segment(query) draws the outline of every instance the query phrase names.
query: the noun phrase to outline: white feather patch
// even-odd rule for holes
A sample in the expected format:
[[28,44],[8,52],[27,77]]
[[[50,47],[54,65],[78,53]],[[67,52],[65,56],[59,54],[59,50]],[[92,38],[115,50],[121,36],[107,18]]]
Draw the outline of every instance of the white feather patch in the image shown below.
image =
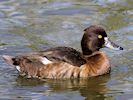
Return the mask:
[[16,69],[20,72],[21,72],[20,67],[21,66],[16,66]]
[[51,61],[44,57],[40,57],[40,61],[45,65],[52,63]]

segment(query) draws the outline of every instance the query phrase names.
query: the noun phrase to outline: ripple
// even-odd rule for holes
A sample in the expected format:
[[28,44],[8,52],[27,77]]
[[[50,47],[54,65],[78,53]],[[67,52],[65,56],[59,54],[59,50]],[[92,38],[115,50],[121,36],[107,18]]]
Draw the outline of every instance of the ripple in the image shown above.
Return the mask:
[[12,18],[5,18],[7,19],[3,18],[1,19],[0,20],[0,29],[8,29],[8,30],[16,26],[17,28],[19,26],[24,27],[28,25],[29,25],[27,21],[24,19],[14,18],[10,19]]
[[0,19],[0,29],[7,28],[11,27],[10,28],[13,26],[12,25],[7,19]]
[[66,29],[74,29],[76,27],[76,23],[65,21],[61,24],[63,24],[62,27]]
[[0,5],[0,10],[3,11],[14,11],[15,9],[15,7],[13,6],[8,6]]
[[14,0],[0,0],[0,3],[6,3],[16,1]]
[[132,25],[128,25],[130,26],[126,26],[114,31],[114,32],[109,32],[112,34],[115,32],[115,34],[123,33],[123,34],[132,32],[133,30],[133,29]]
[[13,12],[9,14],[9,17],[18,18],[26,18],[26,17],[23,13],[19,12]]
[[6,15],[2,12],[0,12],[0,18],[4,18],[5,16]]
[[127,38],[132,41],[133,41],[133,35],[128,35]]
[[[123,0],[96,0],[96,1],[98,4],[101,4],[101,5],[112,4],[114,3],[114,4],[121,4],[121,3],[126,3]],[[95,1],[95,0],[94,0]]]
[[45,15],[68,15],[81,14],[88,14],[86,15],[90,14],[88,15],[95,13],[89,10],[91,9],[87,8],[70,8],[72,9],[68,8],[67,9],[63,9],[53,10],[49,11],[51,10],[47,11],[46,11],[42,14]]
[[126,14],[133,15],[133,10],[127,10],[126,12],[128,13]]
[[59,8],[64,8],[68,7],[72,5],[70,2],[61,2],[63,3],[59,2],[55,2],[51,4],[50,3],[49,7],[56,8],[61,9]]
[[23,19],[13,18],[12,19],[8,19],[9,22],[12,23],[13,26],[17,26],[26,27],[28,25],[29,25],[26,20]]

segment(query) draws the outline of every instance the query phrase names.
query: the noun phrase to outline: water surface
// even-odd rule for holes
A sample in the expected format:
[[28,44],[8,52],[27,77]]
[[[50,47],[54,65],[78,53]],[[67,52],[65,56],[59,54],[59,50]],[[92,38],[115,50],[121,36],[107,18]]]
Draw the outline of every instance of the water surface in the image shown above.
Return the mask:
[[83,34],[83,30],[87,27],[93,24],[100,25],[106,29],[111,39],[123,47],[124,47],[124,51],[114,51],[106,49],[101,49],[107,53],[110,59],[112,68],[111,74],[93,78],[88,79],[70,80],[45,80],[43,81],[35,79],[27,79],[23,77],[20,77],[15,69],[5,63],[1,57],[0,60],[0,99],[3,100],[67,100],[126,100],[133,99],[133,35],[133,0],[0,0],[0,55],[6,54],[10,55],[14,55],[37,51],[47,48],[57,46],[69,46],[74,48],[80,51],[80,41]]

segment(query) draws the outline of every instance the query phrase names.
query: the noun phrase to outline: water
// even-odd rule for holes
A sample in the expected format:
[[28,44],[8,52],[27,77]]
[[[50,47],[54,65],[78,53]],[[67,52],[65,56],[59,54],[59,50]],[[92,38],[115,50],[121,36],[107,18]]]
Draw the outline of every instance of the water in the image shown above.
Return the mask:
[[23,77],[20,77],[15,69],[5,63],[1,57],[0,60],[0,100],[105,100],[132,100],[133,98],[133,41],[133,0],[0,0],[0,55],[6,54],[13,55],[21,54],[44,49],[45,48],[56,46],[70,46],[80,51],[80,41],[83,34],[83,29],[87,27],[92,24],[100,25],[106,29],[111,39],[123,47],[124,47],[124,51],[116,51],[118,52],[106,49],[102,50],[107,53],[109,57],[111,62],[112,68],[111,74],[84,80],[83,79],[77,80],[48,80],[42,81],[34,79],[27,79]]

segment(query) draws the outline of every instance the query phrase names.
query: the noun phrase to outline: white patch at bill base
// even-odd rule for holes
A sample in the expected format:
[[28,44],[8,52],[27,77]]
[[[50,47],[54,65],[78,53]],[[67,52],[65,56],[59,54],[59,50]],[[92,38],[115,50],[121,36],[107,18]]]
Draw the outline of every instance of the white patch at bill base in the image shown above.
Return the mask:
[[104,38],[105,42],[105,47],[109,48],[113,50],[120,50],[120,47],[114,47],[109,40],[110,39],[106,37]]

